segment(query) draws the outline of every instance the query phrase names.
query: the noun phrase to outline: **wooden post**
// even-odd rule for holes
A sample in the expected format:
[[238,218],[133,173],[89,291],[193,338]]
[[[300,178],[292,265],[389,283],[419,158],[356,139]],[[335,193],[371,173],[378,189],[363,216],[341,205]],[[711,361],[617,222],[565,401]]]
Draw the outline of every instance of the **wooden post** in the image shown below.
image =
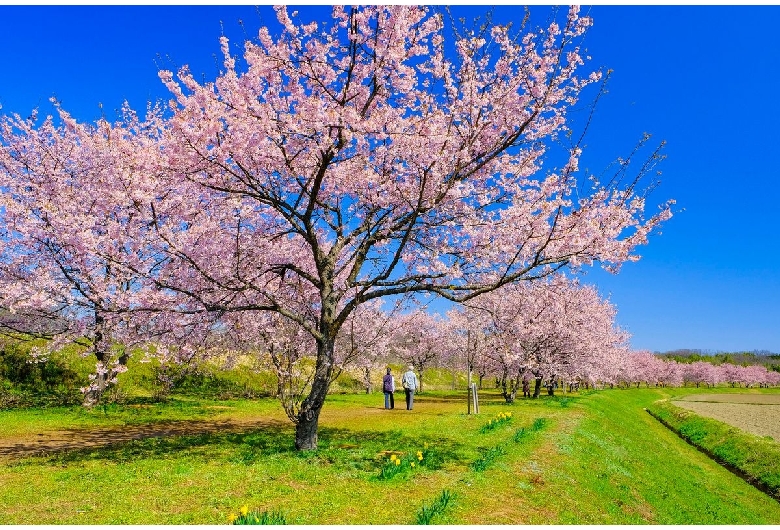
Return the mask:
[[471,362],[469,353],[470,343],[470,330],[467,330],[467,346],[466,350],[467,364],[467,371],[468,369],[467,378],[467,414],[471,415],[471,401],[472,397],[471,394],[472,390],[471,375]]

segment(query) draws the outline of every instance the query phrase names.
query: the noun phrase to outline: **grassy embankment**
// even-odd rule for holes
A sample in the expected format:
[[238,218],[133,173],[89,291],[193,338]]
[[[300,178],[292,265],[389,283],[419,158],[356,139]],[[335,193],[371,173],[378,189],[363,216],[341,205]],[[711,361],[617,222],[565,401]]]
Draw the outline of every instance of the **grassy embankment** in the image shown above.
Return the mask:
[[725,423],[709,418],[702,417],[692,412],[676,406],[667,400],[654,403],[648,407],[648,411],[660,421],[688,442],[780,502],[780,445],[770,437],[763,437],[744,432]]
[[[381,393],[333,395],[328,398],[320,423],[320,450],[312,453],[298,453],[292,448],[293,429],[274,399],[215,401],[192,398],[134,408],[122,404],[85,414],[71,408],[42,412],[38,428],[70,426],[81,417],[84,426],[129,424],[147,419],[263,416],[273,424],[259,429],[135,441],[116,446],[13,461],[0,466],[0,513],[5,524],[222,524],[244,504],[252,510],[282,513],[289,524],[413,524],[447,493],[449,502],[430,519],[437,524],[780,524],[780,505],[680,439],[643,410],[646,406],[679,390],[610,390],[505,404],[495,392],[483,391],[480,416],[466,415],[464,394],[440,390],[418,395],[414,411],[384,411]],[[31,410],[0,412],[3,438],[26,430],[39,412]],[[397,455],[404,470],[388,479],[379,476],[391,464],[390,455]],[[509,411],[513,416],[486,430],[486,423]]]

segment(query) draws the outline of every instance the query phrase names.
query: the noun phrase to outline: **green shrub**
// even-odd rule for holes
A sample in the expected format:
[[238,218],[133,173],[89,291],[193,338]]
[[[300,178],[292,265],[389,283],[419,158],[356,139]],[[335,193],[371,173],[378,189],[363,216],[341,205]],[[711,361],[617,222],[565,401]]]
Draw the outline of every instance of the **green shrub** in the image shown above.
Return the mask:
[[87,383],[78,373],[68,367],[62,358],[53,355],[36,363],[29,354],[32,343],[7,341],[0,346],[0,408],[67,405],[80,403],[83,398],[79,388]]

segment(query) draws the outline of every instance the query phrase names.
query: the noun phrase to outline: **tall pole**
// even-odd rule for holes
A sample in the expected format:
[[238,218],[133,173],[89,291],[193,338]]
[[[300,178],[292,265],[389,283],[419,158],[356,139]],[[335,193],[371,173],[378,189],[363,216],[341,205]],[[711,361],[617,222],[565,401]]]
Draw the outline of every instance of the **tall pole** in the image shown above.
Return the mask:
[[466,361],[467,359],[467,414],[471,415],[471,394],[472,390],[471,385],[471,361],[469,352],[470,344],[470,330],[467,330]]

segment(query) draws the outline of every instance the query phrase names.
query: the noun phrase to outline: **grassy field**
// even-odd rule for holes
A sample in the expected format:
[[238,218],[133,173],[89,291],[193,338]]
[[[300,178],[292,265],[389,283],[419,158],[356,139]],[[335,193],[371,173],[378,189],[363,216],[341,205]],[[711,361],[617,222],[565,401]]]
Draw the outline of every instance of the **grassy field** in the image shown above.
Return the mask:
[[[47,456],[8,461],[0,465],[0,524],[226,524],[230,515],[246,505],[250,510],[282,513],[290,524],[414,524],[423,512],[436,524],[780,524],[780,505],[686,443],[643,410],[654,401],[702,389],[618,389],[525,400],[507,406],[494,391],[482,391],[480,415],[467,415],[464,394],[440,390],[417,395],[414,411],[383,409],[382,393],[330,395],[320,420],[320,450],[304,454],[293,450],[293,429],[275,400],[268,398],[221,401],[192,398],[142,406],[114,405],[85,412],[79,408],[37,409],[0,412],[0,438],[34,436],[41,431],[78,428],[124,427],[166,421],[266,418],[270,426],[229,432],[213,432],[143,440]],[[450,502],[436,505],[444,495]]]

